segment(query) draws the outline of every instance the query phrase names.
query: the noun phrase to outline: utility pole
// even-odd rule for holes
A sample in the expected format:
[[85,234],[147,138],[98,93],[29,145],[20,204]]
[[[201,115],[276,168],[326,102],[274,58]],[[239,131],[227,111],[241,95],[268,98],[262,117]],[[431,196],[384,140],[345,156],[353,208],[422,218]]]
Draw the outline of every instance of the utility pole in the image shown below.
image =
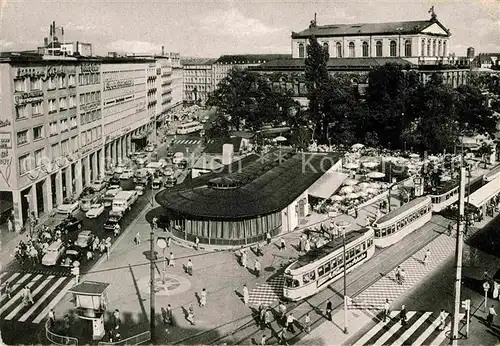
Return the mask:
[[461,300],[462,267],[463,239],[463,227],[465,203],[465,177],[464,158],[462,153],[462,157],[460,169],[459,196],[459,204],[457,222],[456,252],[455,250],[456,263],[455,295],[452,329],[452,344],[457,346],[459,328]]
[[155,341],[155,263],[154,240],[154,226],[151,222],[150,241],[150,328],[151,342],[154,343]]

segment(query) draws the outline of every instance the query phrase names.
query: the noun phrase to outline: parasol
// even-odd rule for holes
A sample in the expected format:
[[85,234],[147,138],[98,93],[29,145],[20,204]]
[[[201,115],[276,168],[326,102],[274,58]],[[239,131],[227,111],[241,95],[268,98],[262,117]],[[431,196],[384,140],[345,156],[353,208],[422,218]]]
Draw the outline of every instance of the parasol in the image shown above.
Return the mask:
[[371,172],[366,175],[370,178],[372,178],[376,179],[385,177],[385,174],[381,172]]
[[283,142],[287,140],[288,139],[283,136],[279,136],[273,139],[278,142]]
[[346,194],[351,193],[354,191],[352,187],[348,186],[344,186],[340,191],[342,194]]
[[413,159],[417,159],[421,156],[419,154],[413,153],[408,156],[411,156],[409,157]]
[[330,200],[335,201],[340,201],[344,199],[345,197],[338,195],[332,195],[334,196],[330,197]]
[[351,146],[352,150],[359,150],[365,147],[364,145],[360,143],[357,143]]
[[369,168],[374,168],[378,166],[379,165],[378,162],[370,161],[366,162],[364,162],[363,165],[364,167]]
[[349,162],[345,164],[344,167],[348,169],[358,169],[360,167],[358,163],[353,162]]
[[352,186],[358,184],[359,181],[355,179],[349,179],[345,180],[343,184],[347,186]]
[[350,193],[348,194],[347,194],[346,198],[351,199],[355,199],[359,197],[357,193]]

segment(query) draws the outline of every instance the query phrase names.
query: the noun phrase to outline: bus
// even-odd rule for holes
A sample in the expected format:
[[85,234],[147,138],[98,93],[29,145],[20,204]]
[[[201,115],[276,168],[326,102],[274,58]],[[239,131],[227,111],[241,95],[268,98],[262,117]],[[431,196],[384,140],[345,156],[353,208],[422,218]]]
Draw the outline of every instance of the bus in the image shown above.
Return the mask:
[[[343,238],[339,237],[327,243],[321,247],[312,250],[300,257],[286,268],[284,274],[284,282],[283,295],[287,300],[296,301],[306,298],[315,294],[343,276]],[[373,256],[374,252],[374,231],[370,227],[358,230],[349,232],[345,235],[346,249],[346,273],[359,266]]]
[[132,204],[136,201],[138,197],[136,191],[120,191],[114,198],[112,204],[112,211],[115,212],[124,214],[126,211],[131,209]]
[[421,227],[426,223],[430,221],[432,217],[432,209],[433,207],[431,198],[428,196],[424,196],[415,199],[390,212],[376,220],[373,226],[375,235],[375,246],[384,248],[397,242],[410,233]]
[[187,134],[197,132],[203,129],[203,125],[200,123],[196,121],[191,122],[182,124],[180,124],[177,128],[176,133],[179,134]]

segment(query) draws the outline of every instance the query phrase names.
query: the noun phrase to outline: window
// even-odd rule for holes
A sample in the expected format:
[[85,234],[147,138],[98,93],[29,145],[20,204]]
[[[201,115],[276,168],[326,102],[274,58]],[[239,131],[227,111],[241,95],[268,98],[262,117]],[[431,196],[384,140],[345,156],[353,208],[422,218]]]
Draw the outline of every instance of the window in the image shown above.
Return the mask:
[[17,106],[15,107],[16,111],[16,120],[23,119],[28,117],[27,108],[27,106],[25,105],[20,105],[22,106]]
[[97,128],[97,137],[99,140],[102,136],[102,128],[103,127],[99,126]]
[[433,40],[432,47],[432,56],[436,56],[436,40]]
[[86,132],[82,132],[80,137],[80,141],[81,147],[83,147],[87,145],[87,139],[85,133]]
[[61,132],[64,132],[69,130],[68,124],[68,120],[66,119],[62,119],[60,122],[60,126]]
[[60,157],[60,150],[59,143],[56,143],[51,146],[51,157],[52,161],[59,157]]
[[447,42],[445,41],[443,41],[443,56],[446,56],[447,54],[447,45],[446,47]]
[[44,148],[40,148],[42,149],[37,150],[34,152],[35,162],[35,168],[39,167],[41,164],[42,160],[44,156]]
[[19,174],[22,175],[29,171],[30,169],[30,155],[28,154],[22,155],[24,156],[19,157]]
[[57,122],[52,122],[49,124],[50,132],[50,136],[51,136],[55,135],[59,133],[57,126]]
[[323,44],[323,48],[328,54],[329,52],[329,46],[328,42],[324,42]]
[[43,126],[43,125],[32,128],[34,129],[33,130],[33,140],[37,140],[42,138],[44,137]]
[[31,104],[32,110],[32,116],[34,116],[39,115],[43,113],[43,106],[42,101],[38,101],[40,102],[35,102]]
[[57,111],[57,106],[56,101],[55,99],[51,99],[49,100],[48,101],[48,111],[49,113],[53,113]]
[[31,80],[31,90],[41,90],[42,88],[42,82],[41,78],[37,77],[32,77]]
[[369,46],[368,42],[363,42],[362,45],[362,56],[364,57],[368,57],[369,55]]
[[431,41],[430,38],[427,42],[427,56],[431,56]]
[[305,50],[304,45],[303,43],[299,43],[298,49],[299,53],[299,58],[304,58],[305,56]]
[[66,80],[64,76],[59,76],[58,81],[58,87],[61,88],[66,88]]
[[64,156],[70,153],[69,148],[69,139],[68,139],[61,142],[61,152],[62,156]]
[[78,126],[77,122],[77,118],[78,117],[74,116],[70,118],[70,128],[72,129],[77,127]]
[[442,43],[440,39],[438,42],[438,56],[442,56]]
[[27,143],[28,143],[28,130],[23,130],[25,131],[19,131],[17,134],[17,144],[18,146],[23,145]]
[[421,56],[425,56],[425,39],[422,39],[421,44]]
[[407,57],[411,57],[412,55],[412,49],[411,40],[406,40],[405,43],[405,56]]
[[377,41],[376,44],[376,57],[382,57],[383,55],[383,51],[382,47],[383,49],[382,41]]
[[68,78],[68,86],[71,87],[75,87],[76,83],[76,80],[75,75],[69,75]]
[[74,151],[78,150],[79,146],[78,140],[78,136],[75,136],[71,138],[71,143],[72,141],[71,147],[72,145],[72,151]]
[[342,58],[342,44],[339,42],[336,43],[336,48],[337,56],[338,58]]
[[70,109],[76,107],[76,95],[73,95],[69,97],[69,107]]
[[390,41],[390,56],[392,57],[396,57],[397,55],[397,46],[396,41],[392,40],[394,41]]
[[23,78],[16,78],[15,80],[14,78],[14,83],[15,91],[18,92],[23,92],[27,91],[26,88],[26,80]]
[[56,88],[56,86],[55,77],[50,77],[48,80],[48,90],[52,90]]
[[355,57],[355,46],[354,42],[350,42],[349,45],[349,57]]
[[59,107],[62,111],[63,110],[67,109],[67,98],[65,97],[63,97],[59,99]]

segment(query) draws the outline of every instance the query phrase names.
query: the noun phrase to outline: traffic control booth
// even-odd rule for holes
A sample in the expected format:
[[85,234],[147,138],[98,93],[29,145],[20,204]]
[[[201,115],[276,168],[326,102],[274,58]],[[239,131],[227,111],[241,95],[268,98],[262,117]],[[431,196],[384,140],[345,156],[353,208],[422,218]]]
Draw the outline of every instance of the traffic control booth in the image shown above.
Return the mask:
[[109,283],[90,281],[85,281],[72,287],[68,292],[73,294],[76,310],[76,314],[82,319],[91,320],[93,327],[93,340],[100,340],[105,336],[104,318],[104,314],[106,310],[107,295],[106,293]]

